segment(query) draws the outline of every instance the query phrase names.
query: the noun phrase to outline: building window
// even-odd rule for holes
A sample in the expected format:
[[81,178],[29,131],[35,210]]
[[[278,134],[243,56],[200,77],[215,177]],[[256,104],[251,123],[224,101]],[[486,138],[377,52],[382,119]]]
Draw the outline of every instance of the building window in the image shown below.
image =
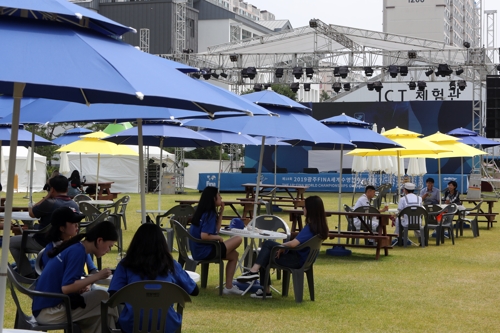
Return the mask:
[[195,38],[195,24],[193,19],[187,19],[188,23],[188,32],[190,37]]
[[252,37],[252,33],[249,31],[242,29],[242,40],[248,39]]

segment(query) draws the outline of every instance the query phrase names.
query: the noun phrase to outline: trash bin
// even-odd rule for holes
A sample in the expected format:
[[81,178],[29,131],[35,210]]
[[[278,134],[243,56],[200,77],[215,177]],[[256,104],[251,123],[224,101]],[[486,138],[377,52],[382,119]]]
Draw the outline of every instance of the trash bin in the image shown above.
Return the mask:
[[162,180],[162,194],[175,194],[175,190],[176,184],[175,175],[171,173],[167,173],[169,174],[164,174]]

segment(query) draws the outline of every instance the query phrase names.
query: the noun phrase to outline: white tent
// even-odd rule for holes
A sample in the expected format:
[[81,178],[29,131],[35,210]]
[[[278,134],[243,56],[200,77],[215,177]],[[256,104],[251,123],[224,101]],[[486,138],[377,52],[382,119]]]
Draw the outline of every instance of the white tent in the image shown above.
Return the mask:
[[[16,155],[16,172],[14,173],[18,175],[18,188],[19,192],[25,191],[29,183],[29,174],[26,170],[25,167],[28,156],[28,149],[18,145]],[[46,157],[35,153],[34,155],[35,165],[33,179],[33,192],[42,191],[46,181]],[[8,165],[9,157],[9,151],[8,147],[2,147],[2,153],[5,159],[5,164]],[[4,189],[6,188],[7,182],[7,170],[1,173],[1,183]]]
[[[130,156],[112,155],[100,154],[100,161],[99,182],[115,182],[111,187],[112,192],[129,193],[139,193],[140,186],[138,172],[138,156]],[[81,154],[82,171],[80,168],[80,153],[69,153],[67,154],[71,170],[80,170],[80,175],[86,177],[87,182],[96,182],[97,160],[97,154]],[[160,151],[159,147],[149,147],[149,158],[159,162]],[[174,155],[163,151],[163,162],[166,163],[168,158],[169,165],[174,159]],[[138,151],[138,146],[129,145],[131,149]],[[145,148],[144,157],[147,157],[146,146]],[[166,173],[166,169],[161,168]]]

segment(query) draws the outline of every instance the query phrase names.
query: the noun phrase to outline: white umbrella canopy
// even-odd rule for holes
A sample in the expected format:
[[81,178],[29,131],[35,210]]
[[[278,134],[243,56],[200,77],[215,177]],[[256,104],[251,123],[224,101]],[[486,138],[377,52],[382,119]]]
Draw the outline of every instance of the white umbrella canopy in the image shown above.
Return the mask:
[[366,157],[360,156],[354,156],[353,159],[351,170],[355,173],[363,172],[367,171],[367,162]]
[[426,159],[424,158],[419,157],[418,159],[419,169],[419,175],[422,176],[426,174],[427,172],[426,163]]
[[407,171],[407,175],[410,176],[416,176],[420,175],[419,166],[419,164],[417,158],[411,158],[410,157]]
[[28,151],[27,156],[25,163],[25,171],[28,173],[30,173],[30,171],[37,171],[36,166],[33,162],[33,170],[31,166],[32,156],[32,151],[31,147],[28,147]]
[[60,155],[60,163],[59,172],[62,174],[67,174],[71,171],[69,163],[69,158],[68,160],[67,152],[61,152]]

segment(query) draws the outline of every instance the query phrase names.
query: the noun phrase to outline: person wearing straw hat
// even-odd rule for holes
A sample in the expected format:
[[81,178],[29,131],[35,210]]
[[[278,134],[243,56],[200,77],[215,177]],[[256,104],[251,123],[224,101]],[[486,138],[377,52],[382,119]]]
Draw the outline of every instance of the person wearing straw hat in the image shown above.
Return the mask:
[[[404,196],[400,200],[398,206],[398,211],[402,211],[404,208],[412,206],[422,206],[422,198],[414,193],[416,187],[415,183],[407,182],[403,186]],[[408,224],[407,217],[403,215],[401,222],[401,226],[406,227]],[[399,223],[396,223],[395,234],[399,235]],[[397,241],[397,239],[394,240]]]

